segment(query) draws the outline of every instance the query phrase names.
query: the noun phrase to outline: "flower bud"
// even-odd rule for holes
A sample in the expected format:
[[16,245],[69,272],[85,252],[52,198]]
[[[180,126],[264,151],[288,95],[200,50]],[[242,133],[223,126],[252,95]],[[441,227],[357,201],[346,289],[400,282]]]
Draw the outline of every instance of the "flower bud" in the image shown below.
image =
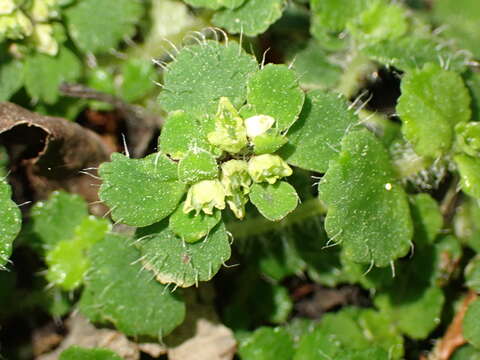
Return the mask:
[[246,130],[243,119],[239,116],[237,111],[227,97],[220,98],[218,110],[215,116],[215,131],[208,134],[208,141],[221,149],[230,153],[237,153],[247,146]]
[[33,19],[37,22],[43,22],[47,21],[50,17],[55,17],[59,14],[56,10],[57,0],[34,0],[30,12]]
[[203,180],[191,186],[188,191],[186,200],[183,209],[184,213],[188,213],[195,209],[196,215],[201,211],[212,216],[214,207],[221,210],[225,208],[225,191],[220,181],[218,180]]
[[242,219],[245,215],[245,206],[248,201],[248,197],[245,195],[249,193],[252,182],[250,175],[248,173],[248,165],[246,161],[240,160],[231,160],[222,164],[221,182],[224,187],[226,195],[226,201],[230,208],[237,218]]
[[34,35],[33,33],[35,44],[36,44],[36,48],[39,52],[54,56],[58,53],[58,44],[53,35],[53,27],[48,24],[37,24],[34,29]]
[[283,177],[289,176],[292,174],[292,170],[289,166],[283,159],[276,155],[266,154],[262,154],[264,155],[255,156],[250,159],[248,163],[248,171],[254,182],[268,182],[269,184],[273,184],[279,179]]
[[6,15],[10,14],[14,11],[16,6],[14,1],[12,0],[3,0],[1,1],[0,2],[0,15]]
[[263,134],[272,127],[276,120],[272,117],[267,115],[256,115],[246,119],[245,122],[247,136],[251,139]]
[[221,177],[221,181],[226,191],[226,195],[231,195],[232,191],[240,190],[246,194],[248,193],[252,182],[251,178],[248,172],[248,165],[246,161],[240,160],[231,160],[222,164],[221,169],[222,173]]
[[0,42],[4,38],[13,39],[11,40],[22,39],[31,35],[33,30],[33,26],[29,18],[20,10],[15,10],[12,14],[0,16]]

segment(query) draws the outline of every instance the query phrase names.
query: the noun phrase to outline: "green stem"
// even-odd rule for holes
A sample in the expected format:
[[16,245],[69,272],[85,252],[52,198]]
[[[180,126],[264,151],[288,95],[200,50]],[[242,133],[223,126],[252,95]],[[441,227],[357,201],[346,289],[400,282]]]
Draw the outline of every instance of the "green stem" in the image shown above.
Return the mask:
[[256,236],[293,225],[293,224],[300,223],[307,219],[312,217],[326,214],[327,210],[326,206],[319,198],[314,198],[306,201],[299,205],[295,211],[279,222],[273,222],[268,220],[263,217],[258,217],[245,220],[241,222],[232,222],[227,224],[227,228],[233,235],[234,239],[242,239],[254,236]]

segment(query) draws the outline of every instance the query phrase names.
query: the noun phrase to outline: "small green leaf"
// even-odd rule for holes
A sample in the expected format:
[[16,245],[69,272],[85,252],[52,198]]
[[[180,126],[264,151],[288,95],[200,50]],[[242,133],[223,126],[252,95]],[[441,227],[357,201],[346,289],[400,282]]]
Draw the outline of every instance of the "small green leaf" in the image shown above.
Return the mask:
[[453,353],[452,358],[451,356],[450,360],[480,360],[480,350],[478,350],[473,346],[467,344],[461,347]]
[[207,236],[212,229],[216,226],[221,219],[221,212],[217,210],[213,211],[213,215],[209,215],[202,212],[197,215],[191,212],[187,214],[183,212],[184,203],[181,203],[175,212],[169,217],[169,229],[172,230],[175,234],[188,243],[193,243]]
[[373,60],[375,60],[386,66],[393,66],[403,71],[411,71],[422,68],[426,63],[434,63],[442,66],[442,59],[452,59],[449,62],[449,68],[455,71],[462,72],[465,68],[465,62],[463,58],[455,55],[451,49],[444,44],[440,44],[436,39],[428,37],[423,37],[412,34],[397,39],[386,40],[373,44],[365,46],[361,51]]
[[158,77],[151,61],[143,59],[134,58],[124,62],[123,63],[121,69],[121,84],[119,90],[120,95],[126,102],[134,102],[141,99],[150,93],[156,86],[154,82]]
[[242,33],[248,36],[255,36],[264,32],[281,17],[285,4],[285,0],[246,0],[242,6],[234,9],[224,9],[217,12],[213,16],[212,21],[216,26],[224,28],[230,33],[235,34]]
[[185,305],[179,298],[177,293],[172,293],[162,285],[152,280],[148,272],[144,271],[139,260],[140,255],[137,249],[129,243],[125,237],[111,234],[93,246],[89,252],[90,270],[85,280],[85,287],[79,303],[80,311],[93,322],[113,324],[118,330],[131,337],[147,336],[153,339],[158,339],[168,334],[183,321],[185,314]]
[[477,299],[469,305],[468,309],[465,315],[463,322],[463,334],[468,341],[469,342],[478,349],[480,349],[480,323],[478,320],[480,317],[480,299]]
[[[322,319],[312,332],[304,334],[299,342],[297,351],[293,359],[295,360],[312,359],[331,360],[329,359],[350,360],[378,359],[385,360],[390,359],[395,357],[399,350],[395,348],[401,340],[398,335],[388,334],[375,334],[376,331],[380,331],[366,325],[364,321],[365,317],[362,320],[363,310],[351,307],[345,308],[336,313],[329,313],[323,316]],[[391,346],[388,353],[376,345],[387,346],[389,342]],[[386,339],[390,335],[394,335],[391,339]],[[385,339],[378,338],[385,335]],[[373,334],[368,331],[373,330]],[[363,322],[363,326],[359,325]]]
[[111,162],[103,163],[98,170],[103,182],[99,194],[100,198],[111,208],[112,218],[116,221],[122,222],[134,226],[147,226],[163,219],[169,215],[175,210],[185,191],[185,185],[178,181],[177,170],[177,165],[165,156],[159,153],[150,155],[143,159],[131,159],[119,153],[113,153]]
[[23,85],[24,80],[23,69],[23,63],[19,61],[15,60],[10,60],[2,59],[0,54],[0,101],[4,101],[9,100],[11,96],[17,92]]
[[397,111],[402,121],[402,131],[406,139],[411,142],[416,152],[420,155],[435,159],[449,151],[453,142],[454,132],[454,126],[458,123],[467,121],[471,118],[470,97],[461,77],[455,72],[444,70],[437,65],[427,64],[420,70],[412,71],[405,76],[401,83],[402,94],[398,101]]
[[199,149],[200,150],[188,152],[185,157],[181,159],[178,165],[178,175],[181,182],[192,184],[204,180],[214,179],[218,177],[219,172],[217,163],[215,158],[213,155],[206,151]]
[[388,317],[383,313],[381,313],[372,309],[366,309],[361,311],[358,319],[358,323],[368,339],[373,344],[382,348],[390,354],[389,359],[404,359],[404,341],[403,337],[393,325]]
[[468,155],[475,157],[480,157],[480,122],[473,122],[463,123],[463,122],[456,125],[455,129],[456,137],[455,139],[459,149],[460,150]]
[[306,47],[298,52],[296,52],[292,58],[293,67],[297,74],[301,74],[298,81],[303,89],[320,89],[333,88],[338,82],[342,73],[342,69],[339,65],[335,64],[329,59],[328,54],[318,42],[314,38],[308,42]]
[[288,360],[292,359],[294,352],[293,341],[289,334],[285,329],[281,328],[260,327],[254,332],[240,343],[238,352],[241,360]]
[[140,244],[140,248],[144,259],[145,266],[155,274],[158,281],[164,284],[168,284],[173,283],[180,287],[188,287],[193,285],[197,285],[200,281],[208,281],[217,273],[221,265],[230,258],[231,253],[229,239],[223,223],[216,226],[204,240],[193,243],[185,243],[168,228],[166,222],[160,222],[148,228],[138,230],[138,238],[144,237]]
[[465,269],[465,285],[471,289],[478,293],[480,293],[480,256],[477,255],[477,256],[472,259],[468,264]]
[[359,40],[365,42],[375,42],[387,39],[395,39],[401,36],[407,31],[408,25],[405,11],[400,5],[394,4],[389,4],[380,1],[376,1],[359,15],[347,24],[347,27],[353,36]]
[[76,346],[71,346],[60,354],[59,360],[122,360],[122,358],[114,352],[108,349],[98,348],[83,348]]
[[[369,4],[369,0],[310,0],[313,15],[314,29],[318,31],[322,29],[326,31],[336,32],[340,32],[344,30],[348,22],[366,9]],[[315,31],[312,32],[315,36]]]
[[390,296],[384,294],[379,294],[375,299],[375,304],[382,312],[386,313],[392,322],[405,334],[415,339],[424,339],[440,322],[440,317],[445,299],[444,295],[441,289],[435,286],[431,286],[423,290],[417,286],[413,288],[403,292],[400,299],[398,295],[399,287],[391,289]]
[[410,248],[413,229],[407,198],[403,188],[398,182],[387,151],[379,140],[373,134],[366,130],[347,133],[342,142],[342,149],[337,160],[331,162],[328,170],[319,186],[320,198],[327,203],[328,211],[325,223],[326,230],[331,240],[342,244],[349,259],[361,263],[372,263],[381,267],[406,254]]
[[450,41],[454,40],[455,44],[458,49],[465,49],[473,53],[475,58],[480,58],[480,50],[478,46],[478,34],[480,31],[480,25],[478,21],[480,17],[480,7],[476,0],[442,0],[434,4],[433,9],[433,13],[440,23],[445,26],[445,31],[441,33]]
[[299,199],[295,190],[291,185],[286,182],[281,181],[272,185],[270,184],[254,184],[251,189],[250,196],[250,200],[264,217],[272,221],[278,221],[282,219],[290,213],[297,207]]
[[123,39],[127,37],[132,37],[135,33],[135,26],[143,15],[144,9],[143,2],[127,0],[83,0],[75,4],[66,10],[65,14],[69,33],[78,48],[84,52],[101,53],[117,47],[118,43]]
[[74,237],[75,230],[88,215],[88,210],[86,202],[80,196],[66,193],[62,191],[55,191],[50,196],[49,200],[37,202],[31,209],[32,225],[32,230],[35,235],[41,242],[43,247],[47,250],[53,249],[59,241]]
[[0,270],[3,268],[11,254],[12,250],[12,244],[20,230],[21,226],[21,213],[17,206],[11,199],[12,192],[10,186],[4,179],[0,178],[0,235]]
[[478,199],[480,199],[480,158],[476,158],[466,155],[457,155],[454,159],[457,164],[461,179],[461,185],[462,189],[465,193]]
[[329,161],[335,159],[338,155],[341,140],[350,127],[356,124],[358,120],[353,111],[349,110],[347,102],[336,94],[316,90],[307,93],[305,104],[298,120],[290,129],[287,134],[289,141],[285,146],[280,149],[279,153],[288,163],[301,168],[321,172],[323,173],[327,171]]
[[78,241],[62,240],[53,249],[48,252],[45,260],[48,266],[46,277],[49,282],[50,283],[60,287],[65,291],[69,291],[74,289],[81,285],[85,274],[88,269],[89,265],[83,248],[78,246]]
[[195,7],[204,7],[216,10],[220,8],[224,7],[232,9],[236,8],[243,4],[246,0],[185,0],[185,2]]
[[170,113],[163,127],[159,140],[159,146],[163,153],[169,154],[174,159],[178,160],[184,157],[189,152],[195,149],[203,149],[208,150],[211,146],[207,140],[207,135],[204,123],[192,115],[180,110]]
[[433,244],[443,225],[443,218],[438,203],[429,195],[425,193],[421,193],[413,196],[412,199],[411,213],[414,226],[414,239],[417,245]]
[[318,326],[311,332],[309,332],[302,336],[300,340],[296,351],[293,360],[314,359],[323,360],[338,359],[338,357],[342,352],[342,348],[341,344],[336,337],[331,334],[325,332]]
[[80,61],[71,51],[62,46],[57,56],[53,57],[45,54],[37,53],[27,57],[25,61],[24,71],[25,81],[25,87],[27,92],[32,98],[41,100],[49,104],[57,102],[59,95],[59,87],[62,82],[67,82],[75,80],[81,75],[82,65]]
[[104,238],[106,233],[110,230],[110,223],[104,219],[99,219],[92,216],[88,217],[84,217],[83,221],[74,230],[75,234],[73,238],[66,238],[58,242],[55,247],[48,251],[46,255],[46,262],[48,266],[46,277],[49,282],[58,286],[67,291],[77,288],[83,281],[84,276],[89,266],[89,262],[86,253],[92,245]]
[[164,76],[164,89],[160,95],[160,103],[167,111],[182,110],[202,118],[208,115],[213,117],[217,111],[218,102],[221,97],[227,97],[232,103],[237,108],[245,103],[247,78],[259,68],[255,58],[245,53],[237,43],[230,41],[227,46],[214,41],[208,41],[204,44],[184,47],[178,54],[175,61],[169,64]]
[[269,115],[276,120],[276,127],[279,131],[283,131],[289,128],[297,119],[302,109],[304,101],[305,95],[298,85],[296,74],[285,65],[279,65],[269,64],[256,73],[249,79],[248,85],[247,100],[249,104],[253,105],[257,114]]

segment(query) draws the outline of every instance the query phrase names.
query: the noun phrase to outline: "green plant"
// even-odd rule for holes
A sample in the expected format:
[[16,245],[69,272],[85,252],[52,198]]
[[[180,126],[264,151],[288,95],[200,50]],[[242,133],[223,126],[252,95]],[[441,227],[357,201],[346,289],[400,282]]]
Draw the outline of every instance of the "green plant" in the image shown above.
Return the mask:
[[[480,6],[476,1],[296,0],[74,1],[6,0],[0,11],[0,100],[10,100],[41,113],[85,122],[92,113],[124,121],[126,135],[111,155],[100,138],[91,135],[84,149],[70,139],[80,128],[71,121],[63,131],[32,114],[16,117],[0,109],[0,136],[6,150],[0,153],[5,179],[0,182],[0,266],[12,272],[0,274],[0,304],[12,305],[20,289],[16,282],[23,251],[31,254],[45,271],[27,291],[31,300],[18,301],[10,312],[0,311],[0,319],[17,319],[25,309],[65,318],[76,309],[98,327],[112,327],[135,342],[160,342],[170,358],[179,358],[183,345],[200,340],[207,322],[216,323],[238,343],[237,357],[245,360],[292,359],[411,359],[426,356],[431,359],[467,359],[480,357],[479,311],[480,191],[480,80],[478,47]],[[118,356],[106,350],[74,347],[64,350],[59,359],[94,358],[114,359]],[[28,186],[16,180],[21,167],[37,201],[25,212],[22,230],[20,211],[11,198],[21,199]],[[91,200],[96,197],[79,185],[86,177],[98,185],[98,200],[88,204],[76,192]],[[31,115],[28,126],[42,128],[42,136],[27,138],[23,124]],[[78,165],[64,149],[86,153]],[[179,28],[166,20],[168,11],[178,15]],[[8,357],[22,358],[18,349],[8,349]],[[13,243],[13,263],[8,265]],[[111,136],[121,135],[117,126]],[[266,41],[274,54],[266,52]],[[160,136],[153,132],[161,124]]]

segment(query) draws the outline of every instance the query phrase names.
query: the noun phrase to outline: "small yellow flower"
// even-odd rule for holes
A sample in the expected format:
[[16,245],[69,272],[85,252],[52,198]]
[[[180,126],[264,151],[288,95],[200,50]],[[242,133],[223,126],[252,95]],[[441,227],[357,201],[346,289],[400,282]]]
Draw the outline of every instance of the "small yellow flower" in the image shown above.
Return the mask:
[[255,156],[250,159],[248,163],[248,171],[250,175],[254,182],[258,183],[263,182],[268,182],[269,184],[273,184],[280,178],[289,176],[292,174],[292,170],[286,162],[280,157],[276,155],[266,154],[262,154],[264,155]]

